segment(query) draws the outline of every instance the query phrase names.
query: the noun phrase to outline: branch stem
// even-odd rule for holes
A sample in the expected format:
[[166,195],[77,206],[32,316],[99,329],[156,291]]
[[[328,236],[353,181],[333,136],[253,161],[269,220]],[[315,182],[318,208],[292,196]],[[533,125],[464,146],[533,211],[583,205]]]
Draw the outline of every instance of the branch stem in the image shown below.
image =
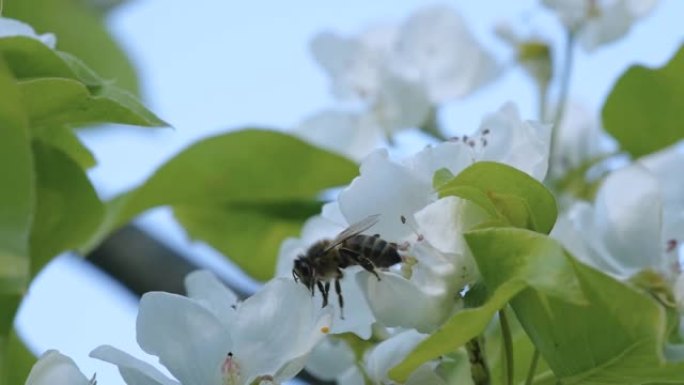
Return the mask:
[[514,364],[513,347],[512,336],[510,327],[505,310],[506,309],[499,310],[499,320],[503,338],[504,356],[504,366],[506,377],[505,385],[513,385],[514,381]]
[[540,355],[539,350],[535,348],[531,361],[529,371],[528,369],[528,374],[525,383],[525,385],[532,385],[535,375],[536,370]]

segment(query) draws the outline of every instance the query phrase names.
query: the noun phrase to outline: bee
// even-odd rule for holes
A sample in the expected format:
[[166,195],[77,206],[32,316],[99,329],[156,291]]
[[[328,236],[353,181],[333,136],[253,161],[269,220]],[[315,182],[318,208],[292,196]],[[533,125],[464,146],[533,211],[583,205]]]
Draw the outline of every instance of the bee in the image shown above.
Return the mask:
[[340,317],[344,320],[343,311],[344,301],[341,291],[340,280],[344,275],[343,270],[348,266],[359,265],[380,280],[380,276],[376,273],[376,268],[386,268],[400,262],[399,247],[396,243],[385,241],[377,234],[371,236],[360,234],[376,224],[380,218],[379,214],[370,216],[350,226],[341,232],[333,240],[323,239],[310,246],[305,254],[300,254],[294,262],[292,273],[296,282],[301,281],[314,295],[315,287],[319,290],[323,297],[323,307],[327,306],[331,280],[334,280],[334,285],[340,309]]

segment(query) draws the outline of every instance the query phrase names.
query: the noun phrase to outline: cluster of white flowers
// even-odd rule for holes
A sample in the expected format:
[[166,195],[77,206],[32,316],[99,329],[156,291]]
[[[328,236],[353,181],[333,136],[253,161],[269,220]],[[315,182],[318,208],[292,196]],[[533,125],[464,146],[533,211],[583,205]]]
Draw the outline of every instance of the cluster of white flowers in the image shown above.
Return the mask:
[[419,10],[401,24],[376,26],[354,37],[346,37],[330,32],[322,33],[315,37],[311,45],[315,58],[331,78],[333,92],[339,99],[356,101],[363,108],[350,111],[328,110],[312,116],[295,129],[294,133],[317,144],[359,161],[398,130],[419,127],[426,123],[437,106],[449,100],[464,97],[496,77],[498,73],[498,65],[492,56],[478,44],[460,15],[448,6],[433,6]]
[[[467,200],[455,197],[438,198],[432,181],[436,171],[445,169],[455,176],[477,161],[495,161],[515,167],[539,181],[545,180],[550,160],[564,166],[554,168],[555,178],[604,153],[599,125],[572,107],[559,126],[557,153],[550,155],[551,126],[521,119],[515,104],[509,103],[484,118],[480,128],[472,134],[440,142],[402,159],[392,159],[387,151],[376,147],[389,135],[403,128],[422,126],[440,103],[467,95],[497,76],[499,65],[476,41],[459,15],[448,7],[434,6],[419,11],[400,24],[373,28],[351,38],[327,32],[312,40],[314,56],[331,78],[334,95],[361,105],[361,110],[331,110],[320,113],[303,122],[294,132],[322,146],[360,160],[360,175],[317,215],[306,222],[299,238],[289,238],[281,245],[276,277],[243,303],[209,272],[196,272],[186,277],[187,296],[156,292],[143,295],[137,321],[137,341],[144,351],[155,356],[174,378],[169,378],[155,367],[109,345],[96,348],[90,356],[115,364],[128,385],[213,385],[278,384],[293,377],[305,367],[312,375],[346,385],[389,384],[388,371],[464,304],[458,294],[478,280],[478,270],[462,235],[489,218],[482,208]],[[581,261],[626,280],[645,269],[652,269],[672,283],[678,303],[684,308],[684,277],[678,268],[677,247],[684,236],[684,187],[669,171],[684,169],[684,154],[675,147],[639,160],[608,175],[593,203],[576,202],[561,216],[552,234]],[[402,265],[376,271],[380,279],[359,266],[345,267],[341,285],[346,310],[344,319],[334,300],[323,309],[322,298],[292,278],[293,263],[316,241],[335,238],[342,230],[375,213],[379,220],[368,232],[401,246]],[[589,49],[625,34],[632,22],[649,11],[655,1],[545,1]],[[80,372],[73,361],[55,351],[46,352],[34,367],[25,385],[95,384]],[[54,46],[53,35],[37,35],[28,25],[0,18],[0,36],[25,35]],[[421,365],[405,383],[445,385],[445,380],[435,373],[436,361]],[[365,352],[359,353],[347,342],[349,337],[370,342]]]

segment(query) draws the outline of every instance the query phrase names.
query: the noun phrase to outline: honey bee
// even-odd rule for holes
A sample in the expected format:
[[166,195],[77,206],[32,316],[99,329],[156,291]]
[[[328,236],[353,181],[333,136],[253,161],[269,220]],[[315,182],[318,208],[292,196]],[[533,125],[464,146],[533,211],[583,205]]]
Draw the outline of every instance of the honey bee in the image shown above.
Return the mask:
[[300,254],[294,262],[292,273],[295,281],[300,281],[314,294],[316,286],[323,296],[323,307],[327,306],[330,287],[330,281],[334,280],[334,285],[340,309],[340,317],[344,319],[343,312],[344,301],[341,291],[340,280],[343,276],[343,269],[350,266],[359,265],[380,280],[380,276],[376,273],[376,268],[386,268],[402,261],[398,252],[401,248],[395,243],[385,241],[377,234],[371,236],[360,234],[376,224],[379,219],[380,215],[373,215],[351,225],[340,233],[333,240],[323,239],[310,246],[305,254]]

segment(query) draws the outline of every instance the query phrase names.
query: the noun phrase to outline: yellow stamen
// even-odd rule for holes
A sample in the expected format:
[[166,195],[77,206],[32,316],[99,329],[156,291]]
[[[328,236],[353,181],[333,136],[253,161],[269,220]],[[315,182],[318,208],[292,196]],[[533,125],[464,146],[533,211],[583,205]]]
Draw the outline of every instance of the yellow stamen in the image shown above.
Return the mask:
[[329,333],[330,330],[329,327],[325,326],[320,329],[322,333],[326,334]]

